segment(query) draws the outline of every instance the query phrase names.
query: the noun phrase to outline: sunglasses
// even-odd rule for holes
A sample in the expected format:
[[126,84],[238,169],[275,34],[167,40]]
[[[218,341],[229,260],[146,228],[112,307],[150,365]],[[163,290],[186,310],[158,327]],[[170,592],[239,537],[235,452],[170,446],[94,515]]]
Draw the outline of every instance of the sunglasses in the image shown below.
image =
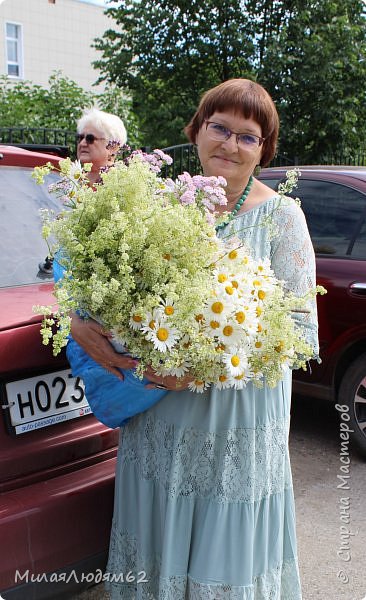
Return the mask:
[[101,138],[97,137],[93,134],[77,134],[76,139],[78,144],[83,140],[85,139],[86,143],[89,145],[93,144],[95,141],[100,140],[104,140],[107,138]]

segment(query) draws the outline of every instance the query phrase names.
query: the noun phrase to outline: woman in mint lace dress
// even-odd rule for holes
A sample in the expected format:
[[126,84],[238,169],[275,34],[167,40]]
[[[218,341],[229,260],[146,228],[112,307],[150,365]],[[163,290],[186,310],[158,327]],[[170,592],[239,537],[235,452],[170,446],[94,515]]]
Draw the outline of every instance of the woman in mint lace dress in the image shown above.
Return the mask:
[[[210,388],[201,395],[186,390],[187,381],[148,375],[154,385],[164,385],[171,391],[151,409],[135,417],[121,429],[116,478],[115,502],[108,567],[109,588],[112,599],[194,600],[301,600],[301,593],[297,560],[294,503],[288,448],[291,390],[291,371],[285,370],[282,381],[273,389],[266,387],[259,389],[249,384],[242,390]],[[260,181],[251,178],[257,164],[267,165],[274,156],[278,133],[278,117],[272,99],[260,85],[244,79],[226,81],[206,93],[186,131],[190,140],[196,144],[204,175],[223,175],[227,180],[228,209],[236,214],[220,232],[223,237],[235,234],[250,243],[254,257],[269,258],[276,276],[285,282],[286,288],[300,295],[315,285],[314,256],[304,216],[298,205],[291,199],[282,199]],[[317,354],[317,325],[315,302],[313,312],[300,318],[300,326]]]

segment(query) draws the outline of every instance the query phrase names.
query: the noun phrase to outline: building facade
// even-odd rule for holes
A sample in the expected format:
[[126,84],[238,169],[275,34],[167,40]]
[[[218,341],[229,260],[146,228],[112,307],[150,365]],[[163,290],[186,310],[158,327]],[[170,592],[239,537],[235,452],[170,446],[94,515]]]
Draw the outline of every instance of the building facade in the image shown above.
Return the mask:
[[0,0],[0,75],[7,75],[15,80],[29,80],[33,83],[47,87],[49,77],[55,71],[61,71],[63,75],[71,79],[86,90],[100,91],[103,86],[93,87],[100,73],[92,67],[92,62],[100,58],[101,54],[91,47],[94,39],[102,36],[107,29],[115,27],[115,23],[103,13],[106,8],[92,0]]

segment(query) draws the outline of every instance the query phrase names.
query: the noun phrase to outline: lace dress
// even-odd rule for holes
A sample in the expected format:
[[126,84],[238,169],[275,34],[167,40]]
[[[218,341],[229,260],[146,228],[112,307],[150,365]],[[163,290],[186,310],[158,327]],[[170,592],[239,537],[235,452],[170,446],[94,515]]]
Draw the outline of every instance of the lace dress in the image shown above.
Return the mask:
[[[296,549],[294,502],[288,448],[291,389],[291,373],[289,369],[275,389],[259,388],[249,385],[241,391],[209,389],[204,393],[170,392],[152,408],[134,418],[121,430],[116,479],[115,502],[107,576],[112,599],[141,600],[301,600],[301,594]],[[234,219],[221,235],[235,234],[248,241],[256,257],[270,257],[276,276],[286,282],[286,287],[299,295],[315,284],[314,255],[303,212],[294,201],[276,196]],[[297,317],[317,357],[317,327],[315,301],[311,314]]]

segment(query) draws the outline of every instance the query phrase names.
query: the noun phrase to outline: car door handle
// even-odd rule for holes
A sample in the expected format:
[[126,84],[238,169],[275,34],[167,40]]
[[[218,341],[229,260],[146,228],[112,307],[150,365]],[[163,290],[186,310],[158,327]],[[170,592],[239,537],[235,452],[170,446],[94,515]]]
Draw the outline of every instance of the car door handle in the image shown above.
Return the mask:
[[349,287],[351,293],[355,295],[359,295],[366,296],[366,282],[354,282],[356,283],[352,283]]

